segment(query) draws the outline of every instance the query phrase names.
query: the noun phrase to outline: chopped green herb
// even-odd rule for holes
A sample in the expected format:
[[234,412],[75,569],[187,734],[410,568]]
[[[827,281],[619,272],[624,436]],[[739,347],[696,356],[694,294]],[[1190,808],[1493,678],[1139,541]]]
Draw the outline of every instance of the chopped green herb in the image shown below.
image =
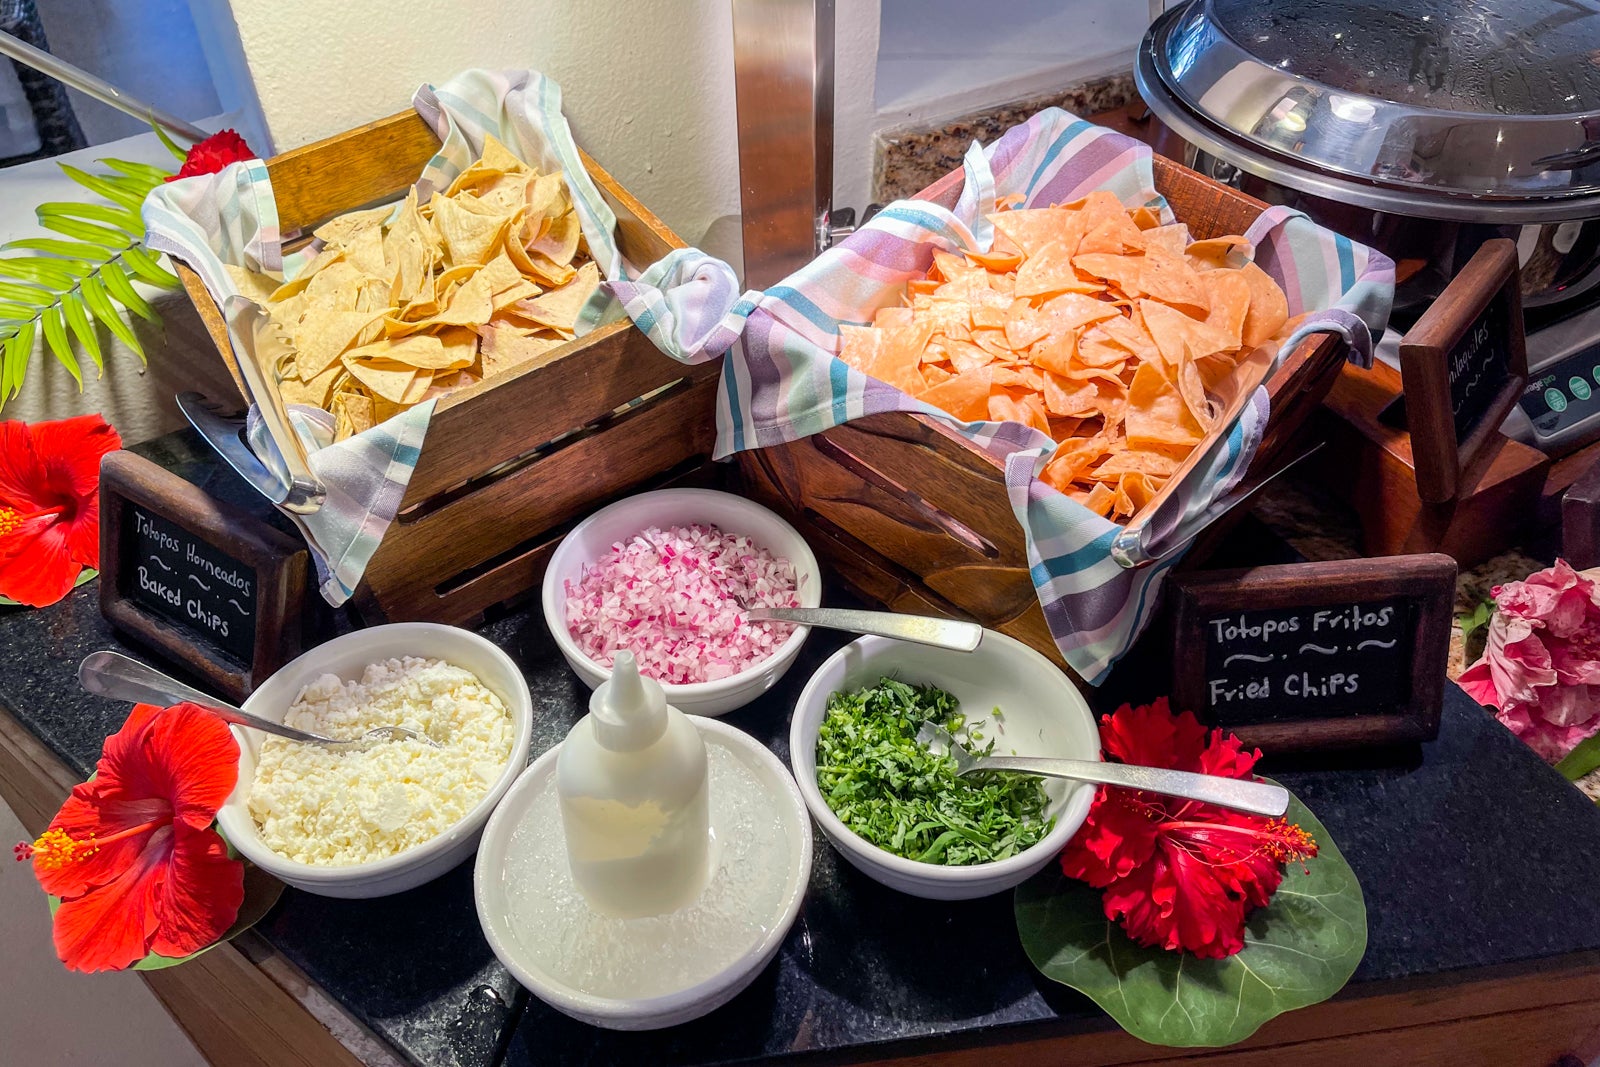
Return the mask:
[[[887,677],[853,692],[835,692],[829,699],[816,750],[818,787],[831,810],[858,836],[896,855],[919,861],[949,865],[968,865],[1004,859],[1039,842],[1055,823],[1043,815],[1049,800],[1038,777],[1004,772],[979,773],[958,779],[953,757],[934,754],[915,739],[920,723],[931,720],[955,734],[965,721],[954,695],[932,686],[917,686]],[[994,740],[974,754],[991,754]]]

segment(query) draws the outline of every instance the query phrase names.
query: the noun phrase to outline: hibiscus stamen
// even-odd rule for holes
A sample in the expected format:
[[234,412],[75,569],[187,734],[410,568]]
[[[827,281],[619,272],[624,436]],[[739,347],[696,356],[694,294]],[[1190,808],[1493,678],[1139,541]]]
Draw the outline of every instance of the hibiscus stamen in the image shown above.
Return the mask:
[[[33,858],[46,870],[58,869],[71,863],[86,859],[98,853],[103,846],[131,836],[146,833],[170,822],[168,817],[124,829],[102,838],[91,831],[85,839],[77,839],[59,829],[49,829],[29,846],[18,845],[16,850],[18,859]],[[27,856],[22,856],[21,850],[27,847]]]
[[23,521],[21,513],[12,508],[0,507],[0,537],[4,537],[16,529]]
[[[28,847],[28,858],[32,858],[38,866],[46,870],[58,869],[74,862],[90,857],[100,850],[93,833],[85,840],[75,839],[60,829],[48,829]],[[24,858],[19,854],[18,859]]]
[[1187,830],[1200,830],[1210,833],[1221,831],[1239,834],[1255,840],[1259,849],[1281,864],[1316,857],[1318,847],[1313,837],[1303,828],[1284,819],[1278,818],[1263,821],[1259,826],[1227,822],[1170,822],[1162,824],[1160,832],[1166,835]]

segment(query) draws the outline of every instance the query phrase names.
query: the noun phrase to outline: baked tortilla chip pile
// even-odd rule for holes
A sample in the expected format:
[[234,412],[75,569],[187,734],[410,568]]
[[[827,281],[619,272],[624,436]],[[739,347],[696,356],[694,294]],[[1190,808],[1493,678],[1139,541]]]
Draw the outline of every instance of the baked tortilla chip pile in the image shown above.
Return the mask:
[[990,253],[938,254],[927,278],[908,285],[908,305],[879,310],[871,327],[842,326],[841,360],[966,421],[1013,420],[1045,432],[1060,445],[1040,477],[1103,516],[1123,521],[1145,505],[1219,420],[1214,387],[1236,369],[1238,355],[1287,334],[1287,302],[1277,283],[1249,260],[1251,249],[1241,236],[1192,242],[1185,224],[1162,225],[1149,208],[1126,210],[1110,192],[1097,192],[1073,204],[991,214],[997,233]]
[[294,355],[272,369],[286,402],[322,407],[335,415],[335,440],[342,440],[419,403],[537,358],[573,339],[575,317],[600,280],[593,261],[574,262],[586,251],[575,210],[560,172],[539,174],[489,136],[482,156],[441,193],[420,204],[414,188],[398,210],[389,205],[339,216],[314,232],[326,245],[299,277],[280,286],[264,276],[229,268],[244,292],[262,301],[293,343]]

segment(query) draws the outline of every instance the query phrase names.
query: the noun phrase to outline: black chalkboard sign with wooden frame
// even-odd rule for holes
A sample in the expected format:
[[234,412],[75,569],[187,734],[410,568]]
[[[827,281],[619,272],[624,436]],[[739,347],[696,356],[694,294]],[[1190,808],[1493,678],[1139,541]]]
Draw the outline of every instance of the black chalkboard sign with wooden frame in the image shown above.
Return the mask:
[[1400,354],[1406,413],[1419,498],[1426,503],[1438,504],[1454,500],[1473,480],[1474,460],[1481,457],[1527,385],[1528,371],[1516,247],[1508,238],[1485,242],[1401,341]]
[[105,456],[101,469],[101,611],[110,622],[207,680],[222,695],[237,701],[300,651],[302,618],[309,563],[307,548],[288,534],[219,501],[177,475],[140,456],[122,450]]
[[1456,562],[1442,553],[1359,560],[1291,564],[1179,575],[1172,579],[1175,607],[1173,696],[1177,705],[1271,753],[1429,740],[1438,732],[1456,578]]

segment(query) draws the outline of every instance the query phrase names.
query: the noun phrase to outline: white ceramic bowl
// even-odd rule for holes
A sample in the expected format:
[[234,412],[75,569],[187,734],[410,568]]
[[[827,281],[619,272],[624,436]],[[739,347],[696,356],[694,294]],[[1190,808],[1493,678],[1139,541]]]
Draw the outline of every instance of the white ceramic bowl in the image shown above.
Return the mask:
[[763,744],[736,728],[708,718],[692,719],[709,744],[722,743],[742,759],[771,796],[776,798],[789,848],[788,873],[776,914],[765,920],[768,928],[761,939],[725,970],[687,989],[655,997],[627,999],[593,996],[557,979],[539,966],[520,938],[552,931],[518,931],[512,916],[503,875],[512,837],[534,801],[545,791],[555,773],[559,744],[537,759],[512,786],[486,827],[475,867],[474,898],[482,929],[495,955],[521,984],[546,1003],[572,1017],[595,1026],[617,1030],[649,1030],[680,1024],[700,1017],[720,1007],[749,986],[775,956],[799,912],[813,865],[812,839],[806,807],[786,768]]
[[[853,833],[828,807],[816,783],[815,747],[829,697],[836,691],[860,688],[888,674],[908,683],[935,685],[955,695],[968,719],[984,719],[983,737],[996,737],[996,753],[1100,760],[1099,739],[1094,717],[1082,696],[1061,670],[1033,649],[1001,633],[986,629],[976,652],[960,653],[878,637],[863,637],[840,649],[817,669],[799,697],[791,723],[790,758],[796,780],[810,812],[835,848],[855,867],[882,884],[917,897],[944,900],[972,899],[1013,888],[1052,861],[1086,818],[1095,787],[1059,779],[1044,779],[1055,826],[1038,844],[1004,860],[968,866],[947,866],[910,860],[882,850]],[[990,711],[997,705],[1004,715],[997,723]]]
[[217,816],[221,829],[243,857],[290,885],[324,896],[347,898],[379,897],[410,889],[440,876],[471,856],[492,810],[526,765],[531,740],[532,710],[529,690],[521,670],[500,648],[472,631],[437,623],[413,622],[377,626],[345,634],[308,651],[276,672],[244,702],[245,711],[278,722],[306,684],[327,672],[346,680],[359,678],[367,664],[406,655],[441,659],[472,672],[501,699],[510,713],[515,732],[508,764],[487,794],[453,827],[437,837],[397,855],[366,863],[346,866],[311,865],[286,858],[265,846],[246,805],[263,736],[259,731],[232,727],[241,751],[237,784]]
[[[747,535],[776,556],[788,559],[794,566],[799,584],[798,598],[802,607],[818,607],[821,599],[821,573],[814,554],[796,529],[768,509],[732,494],[705,489],[665,489],[627,497],[592,514],[569,533],[553,553],[542,583],[542,610],[563,658],[591,689],[607,679],[611,673],[580,650],[566,625],[566,582],[580,580],[583,568],[620,542],[648,528],[707,522],[726,532]],[[683,712],[703,716],[719,716],[741,708],[772,687],[792,665],[810,629],[797,625],[786,641],[767,660],[728,678],[702,683],[662,685],[669,703]]]

